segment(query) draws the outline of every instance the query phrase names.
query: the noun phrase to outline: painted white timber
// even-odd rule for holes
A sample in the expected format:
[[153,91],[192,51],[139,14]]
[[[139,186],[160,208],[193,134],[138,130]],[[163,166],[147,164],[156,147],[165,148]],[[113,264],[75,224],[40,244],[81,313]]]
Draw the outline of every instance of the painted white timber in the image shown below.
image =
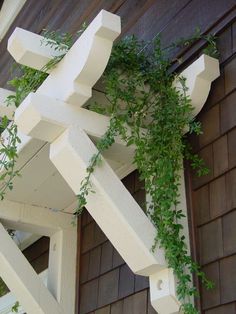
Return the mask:
[[9,28],[18,14],[22,8],[26,1],[27,0],[5,0],[3,3],[3,4],[0,11],[0,41],[2,40]]
[[[120,33],[121,29],[120,22],[120,17],[104,10],[102,10],[96,17],[72,47],[60,63],[52,70],[50,75],[38,90],[39,93],[53,97],[57,94],[57,98],[63,101],[81,106],[91,97],[91,87],[95,84],[102,74],[107,64],[110,54],[113,42]],[[21,30],[21,34],[13,34],[9,41],[8,49],[14,58],[20,62],[19,51],[24,51],[24,55],[35,55],[34,46],[38,47],[41,42],[41,38],[32,33],[32,41],[28,39],[28,31]],[[42,55],[40,60],[40,53],[38,53],[39,58],[27,57],[25,62],[30,59],[30,66],[37,69],[42,67],[43,60]],[[16,44],[12,44],[16,35]],[[28,44],[24,45],[27,40]]]
[[[74,313],[75,305],[75,289],[71,289],[71,286],[75,288],[76,272],[77,233],[76,225],[72,225],[73,215],[61,212],[57,212],[44,208],[22,204],[5,200],[0,203],[0,218],[6,227],[44,235],[50,236],[49,264],[48,275],[48,288],[60,305],[61,313],[71,314]],[[41,312],[45,314],[49,312]]]
[[[203,54],[180,74],[180,77],[186,78],[187,95],[190,97],[193,108],[194,106],[193,117],[194,117],[199,113],[203,106],[208,96],[210,90],[211,84],[216,78],[220,76],[219,64],[218,60],[207,55]],[[179,82],[174,85],[182,90],[181,84]]]
[[[0,314],[15,314],[12,312],[12,308],[15,304],[17,300],[15,296],[10,292],[5,295],[1,297],[0,298]],[[41,279],[45,286],[47,286],[48,269],[47,271],[47,269],[45,270],[39,274],[39,278]],[[22,307],[21,304],[18,309],[18,314],[25,314],[25,312]]]
[[28,313],[41,314],[56,314],[63,313],[62,309],[50,293],[27,260],[3,227],[0,222],[0,235],[1,239],[0,256],[0,275],[6,283],[11,291],[13,292],[24,308]]
[[70,218],[71,227],[66,229],[61,230],[53,234],[50,238],[49,263],[48,276],[48,288],[60,304],[61,308],[63,309],[63,313],[71,314],[75,313],[75,298],[76,276],[76,265],[77,243],[77,229],[76,225],[72,225],[72,218]]
[[54,57],[58,56],[66,52],[61,50],[56,50],[49,45],[47,45],[44,37],[26,30],[16,27],[13,33],[8,40],[8,44],[7,48],[10,53],[18,63],[34,68],[38,70],[42,70],[45,65]]
[[62,229],[70,229],[71,227],[72,215],[61,212],[52,211],[51,209],[25,204],[4,200],[0,202],[0,218],[4,225],[11,229],[21,230],[42,235],[52,236],[53,234]]
[[[25,134],[34,138],[49,142],[52,142],[71,125],[78,124],[90,136],[95,140],[101,138],[108,128],[110,118],[92,111],[60,101],[60,100],[36,93],[30,93],[17,110],[15,114],[15,122],[20,130]],[[134,145],[127,147],[124,141],[117,137],[113,146],[108,150],[107,154],[108,158],[113,159],[126,164],[132,162],[134,155],[135,148]],[[24,122],[28,120],[28,124]]]
[[16,108],[11,105],[9,107],[6,102],[7,97],[10,96],[14,95],[15,93],[6,89],[0,88],[0,117],[7,116],[8,118],[12,120],[13,118],[14,113]]
[[174,314],[180,313],[179,311],[181,304],[178,302],[176,292],[176,283],[174,275],[172,270],[168,269],[164,269],[154,274],[150,275],[149,279],[150,285],[150,293],[151,303],[155,310],[160,314],[165,314],[169,313]]
[[[154,254],[151,249],[155,235],[155,228],[107,163],[104,159],[102,166],[97,168],[91,177],[92,187],[95,193],[91,193],[88,197],[87,209],[127,263],[132,270],[136,273],[144,275],[149,275],[164,267],[165,263],[163,250],[157,249]],[[91,156],[97,152],[97,149],[83,130],[77,127],[72,127],[67,130],[55,141],[51,144],[50,157],[52,161],[74,192],[77,195],[80,189],[80,183],[86,174],[86,168],[88,167]]]

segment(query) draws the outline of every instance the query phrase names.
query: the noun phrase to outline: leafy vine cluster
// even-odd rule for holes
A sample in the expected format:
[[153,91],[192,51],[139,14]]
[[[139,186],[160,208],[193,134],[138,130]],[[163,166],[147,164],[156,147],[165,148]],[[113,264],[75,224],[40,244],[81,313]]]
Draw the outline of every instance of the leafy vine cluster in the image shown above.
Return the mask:
[[[157,232],[152,250],[156,250],[158,246],[164,248],[168,266],[173,269],[177,282],[177,293],[184,314],[194,314],[198,313],[192,302],[192,297],[197,296],[197,290],[192,284],[191,274],[195,273],[207,288],[211,288],[212,284],[205,276],[197,263],[192,260],[188,253],[185,238],[182,232],[183,227],[180,222],[184,215],[179,206],[179,191],[183,159],[187,158],[199,175],[205,175],[207,171],[202,160],[196,155],[192,153],[184,135],[184,131],[188,125],[190,132],[201,133],[201,128],[199,123],[193,120],[193,109],[191,101],[187,95],[187,89],[184,78],[170,72],[172,61],[169,57],[171,48],[188,46],[201,37],[199,29],[190,40],[181,39],[176,43],[164,49],[162,48],[160,38],[156,38],[145,50],[145,43],[138,41],[134,36],[121,40],[114,46],[109,62],[102,78],[104,84],[105,92],[109,105],[100,104],[95,102],[88,109],[110,116],[110,124],[104,135],[97,143],[98,153],[92,157],[87,170],[87,175],[81,183],[76,214],[80,214],[86,205],[86,197],[92,190],[91,175],[102,162],[101,154],[114,143],[115,137],[119,136],[126,142],[127,146],[132,145],[136,147],[134,161],[140,174],[140,178],[145,181],[145,188],[151,200],[146,207],[146,213],[151,219],[156,228]],[[19,67],[19,75],[8,83],[15,89],[15,95],[8,97],[6,101],[10,105],[18,107],[22,101],[31,91],[35,91],[47,77],[45,71],[54,67],[63,57],[73,42],[72,36],[67,34],[61,35],[57,32],[47,32],[43,35],[47,38],[42,44],[50,45],[62,53],[53,59],[40,71],[23,66]],[[17,135],[17,126],[6,117],[2,118],[1,127],[5,134],[2,140],[0,167],[5,170],[0,178],[2,185],[0,189],[0,196],[3,200],[7,188],[12,189],[12,179],[20,173],[14,168],[17,157],[17,145],[20,140]],[[205,52],[216,57],[217,51],[214,38],[209,36],[204,38],[209,45]],[[179,81],[181,88],[176,88],[174,82]],[[0,284],[0,295],[4,292]]]

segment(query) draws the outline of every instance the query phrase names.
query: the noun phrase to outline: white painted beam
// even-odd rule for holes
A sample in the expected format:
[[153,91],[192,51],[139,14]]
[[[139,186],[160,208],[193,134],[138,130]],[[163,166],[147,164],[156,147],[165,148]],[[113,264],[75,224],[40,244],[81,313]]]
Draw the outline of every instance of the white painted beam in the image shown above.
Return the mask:
[[[49,45],[46,45],[46,41],[44,37],[26,30],[16,27],[16,28],[8,40],[8,44],[7,48],[9,52],[18,63],[40,70],[54,57],[63,54],[63,51],[55,50],[55,48]],[[44,72],[50,72],[49,70]]]
[[9,28],[18,14],[22,8],[26,1],[27,0],[4,0],[3,4],[0,11],[0,41],[2,40]]
[[[161,249],[157,249],[154,253],[151,250],[156,232],[154,227],[145,214],[106,162],[104,159],[102,166],[97,168],[91,177],[92,187],[95,192],[88,195],[87,203],[86,207],[97,223],[127,263],[132,270],[136,273],[144,275],[149,275],[165,267],[164,253]],[[96,148],[84,131],[75,127],[67,129],[55,142],[51,144],[50,154],[50,158],[74,192],[78,195],[80,188],[80,182],[84,179],[91,156],[97,152]]]
[[24,308],[28,313],[41,314],[55,314],[64,313],[59,305],[44,285],[43,283],[21,252],[2,225],[0,222],[0,235],[1,239],[0,254],[0,275],[6,283],[9,288],[15,295]]
[[[91,97],[91,87],[95,84],[102,74],[107,64],[110,55],[113,42],[120,33],[121,29],[120,22],[120,17],[104,10],[102,10],[96,17],[72,47],[63,59],[52,72],[39,89],[39,93],[54,97],[56,94],[58,99],[81,106]],[[23,63],[37,69],[45,65],[45,54],[40,47],[41,37],[32,33],[30,34],[24,30],[17,29],[9,40],[8,49],[12,55],[19,63]]]
[[[34,138],[49,142],[53,142],[58,136],[70,126],[74,124],[79,124],[81,128],[85,130],[85,132],[95,140],[101,138],[108,128],[110,118],[92,111],[65,103],[57,99],[38,94],[39,93],[30,93],[15,113],[15,122],[20,130],[25,134]],[[125,142],[120,139],[120,137],[116,137],[113,148],[112,146],[107,153],[108,158],[126,163],[132,163],[133,157],[134,157],[135,147],[131,146],[127,147]]]
[[64,313],[75,313],[75,300],[76,274],[76,270],[77,238],[77,229],[76,224],[72,226],[72,219],[71,222],[71,227],[68,229],[59,231],[53,234],[50,238],[49,262],[48,277],[48,288],[59,302],[62,309]]
[[181,304],[178,300],[176,293],[176,289],[177,287],[175,278],[171,269],[164,269],[154,274],[150,275],[149,279],[150,285],[150,295],[151,303],[154,309],[160,314],[175,314],[180,313],[179,311]]
[[0,219],[7,227],[11,228],[25,231],[33,233],[45,235],[50,236],[56,232],[62,229],[70,229],[73,215],[67,213],[61,212],[56,212],[51,210],[47,208],[14,202],[6,200],[0,201]]
[[92,96],[91,89],[101,76],[104,71],[110,56],[113,42],[119,35],[121,30],[120,17],[119,17],[102,9],[99,13],[71,48],[63,59],[39,88],[37,92],[53,97],[57,94],[57,98],[63,101],[80,106],[81,106]]
[[[193,108],[194,106],[193,117],[195,117],[199,113],[203,106],[209,94],[211,84],[216,78],[220,76],[219,63],[218,59],[213,58],[207,55],[203,54],[195,61],[182,72],[181,72],[180,76],[186,79],[187,95],[190,97]],[[178,82],[174,85],[182,91],[182,85]]]

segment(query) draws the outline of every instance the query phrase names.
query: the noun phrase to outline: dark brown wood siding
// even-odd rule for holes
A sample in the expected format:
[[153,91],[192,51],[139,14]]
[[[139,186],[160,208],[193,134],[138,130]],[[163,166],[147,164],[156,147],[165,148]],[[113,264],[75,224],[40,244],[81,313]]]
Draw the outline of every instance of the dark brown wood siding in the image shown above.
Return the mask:
[[198,178],[189,171],[188,174],[188,181],[191,192],[191,206],[192,206],[195,235],[196,250],[198,259],[207,275],[212,279],[215,284],[215,288],[211,291],[207,291],[201,287],[202,303],[202,313],[208,314],[229,313],[236,313],[235,300],[236,302],[236,53],[236,24],[233,19],[218,35],[218,45],[220,53],[221,67],[221,75],[213,84],[210,94],[202,112],[199,115],[199,119],[202,123],[203,133],[199,138],[193,137],[189,137],[195,151],[202,156],[211,172],[206,176]]
[[[207,273],[215,282],[216,286],[214,290],[210,292],[202,291],[202,313],[208,314],[235,313],[236,287],[236,247],[235,243],[236,217],[235,211],[236,205],[236,130],[235,126],[236,122],[236,60],[235,56],[236,48],[236,0],[95,0],[39,0],[28,0],[0,45],[0,87],[6,87],[6,83],[10,78],[12,59],[6,49],[7,39],[16,26],[41,34],[43,29],[67,31],[74,33],[79,29],[84,21],[90,22],[97,13],[103,8],[120,15],[122,19],[122,36],[133,34],[144,40],[149,41],[160,35],[163,41],[163,45],[167,45],[177,38],[192,35],[196,27],[200,27],[203,33],[215,33],[219,36],[218,43],[221,54],[221,76],[213,85],[208,101],[199,117],[202,122],[204,133],[199,139],[189,138],[195,149],[203,157],[211,170],[210,174],[203,178],[195,178],[187,168],[186,173],[188,192],[188,200],[191,217],[191,232],[193,252]],[[79,313],[136,314],[154,313],[149,304],[148,287],[147,279],[134,275],[127,266],[89,215],[85,213],[82,218],[81,235],[81,244],[80,272],[78,272],[79,288]],[[173,64],[173,69],[184,67],[197,57],[201,52],[204,42],[200,41],[185,51],[175,51],[175,56],[181,54],[183,58],[183,64]],[[126,181],[127,186],[138,200],[143,200],[143,191],[137,187],[137,175],[132,173]],[[46,249],[42,254],[38,254],[41,250],[36,242],[34,251],[35,257],[31,259],[37,264],[45,263]],[[44,262],[39,261],[44,254]]]

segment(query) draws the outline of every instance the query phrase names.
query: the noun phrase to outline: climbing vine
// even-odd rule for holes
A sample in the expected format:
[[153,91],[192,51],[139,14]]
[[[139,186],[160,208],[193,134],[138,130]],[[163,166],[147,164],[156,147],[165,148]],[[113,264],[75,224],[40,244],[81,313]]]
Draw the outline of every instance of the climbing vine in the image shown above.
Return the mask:
[[[133,36],[122,40],[114,46],[109,62],[102,79],[104,84],[108,105],[94,103],[88,107],[90,109],[110,116],[110,124],[104,135],[97,143],[98,153],[92,157],[87,170],[87,175],[81,183],[76,214],[80,214],[86,205],[86,197],[92,190],[91,175],[102,162],[101,154],[114,143],[116,136],[120,136],[127,145],[136,145],[134,161],[139,171],[141,179],[145,180],[145,188],[151,200],[146,207],[146,212],[157,229],[157,233],[152,251],[158,246],[164,249],[168,266],[172,268],[177,279],[177,294],[182,306],[182,311],[186,314],[194,314],[198,313],[191,300],[193,296],[197,296],[197,289],[192,285],[191,274],[195,273],[207,288],[211,288],[212,284],[188,254],[185,238],[182,232],[183,227],[180,222],[184,215],[179,206],[179,191],[181,175],[183,168],[183,158],[187,158],[199,175],[205,175],[207,171],[202,160],[196,155],[192,153],[184,135],[184,131],[188,125],[190,131],[200,135],[201,129],[200,124],[193,119],[193,109],[191,101],[187,95],[187,89],[184,78],[170,71],[172,60],[168,57],[172,48],[191,45],[193,41],[200,38],[200,33],[198,30],[190,40],[181,39],[176,43],[166,48],[162,48],[160,38],[156,38],[147,48],[147,44],[139,41]],[[29,93],[36,90],[47,77],[46,71],[55,66],[60,61],[73,43],[72,35],[65,34],[61,35],[57,32],[45,32],[45,40],[41,43],[52,46],[61,53],[39,71],[21,65],[17,71],[21,74],[8,83],[15,89],[15,95],[9,96],[6,101],[8,105],[18,106]],[[14,168],[17,157],[17,146],[20,141],[17,135],[17,126],[4,116],[0,126],[6,135],[1,137],[0,162],[0,167],[5,170],[0,177],[2,184],[0,188],[0,197],[3,199],[7,189],[13,189],[12,179],[20,173]],[[210,36],[204,38],[209,45],[205,52],[215,55],[217,54],[214,38]],[[179,82],[179,88],[175,87],[174,82]],[[3,293],[0,282],[0,295]]]
[[[78,199],[78,206],[77,213],[80,214],[86,204],[86,197],[92,190],[90,179],[91,175],[101,162],[101,154],[113,144],[116,136],[120,136],[127,144],[136,146],[134,161],[140,174],[140,178],[145,181],[145,188],[151,200],[146,207],[146,211],[156,228],[157,233],[153,247],[153,252],[158,246],[164,249],[168,266],[173,269],[177,282],[177,294],[183,313],[188,314],[199,313],[192,303],[192,298],[198,295],[197,289],[192,285],[191,273],[195,273],[199,277],[206,288],[212,288],[213,284],[207,279],[197,263],[189,256],[185,237],[182,231],[181,219],[185,216],[179,205],[179,190],[184,158],[188,159],[198,175],[205,175],[208,171],[202,159],[192,153],[184,135],[184,131],[188,125],[191,133],[201,134],[201,125],[193,119],[193,109],[191,101],[187,95],[187,89],[184,78],[170,72],[171,61],[168,57],[171,48],[181,45],[190,45],[193,39],[186,41],[182,39],[176,44],[171,46],[166,49],[162,49],[159,37],[145,50],[144,43],[140,42],[134,37],[129,37],[116,44],[103,77],[105,92],[109,104],[105,106],[97,103],[90,105],[89,109],[111,116],[108,130],[97,144],[98,153],[91,158],[91,162],[87,169],[87,175],[82,182]],[[217,52],[214,39],[210,36],[205,38],[209,45],[205,52],[215,56]],[[179,88],[175,87],[175,82],[179,82]]]

